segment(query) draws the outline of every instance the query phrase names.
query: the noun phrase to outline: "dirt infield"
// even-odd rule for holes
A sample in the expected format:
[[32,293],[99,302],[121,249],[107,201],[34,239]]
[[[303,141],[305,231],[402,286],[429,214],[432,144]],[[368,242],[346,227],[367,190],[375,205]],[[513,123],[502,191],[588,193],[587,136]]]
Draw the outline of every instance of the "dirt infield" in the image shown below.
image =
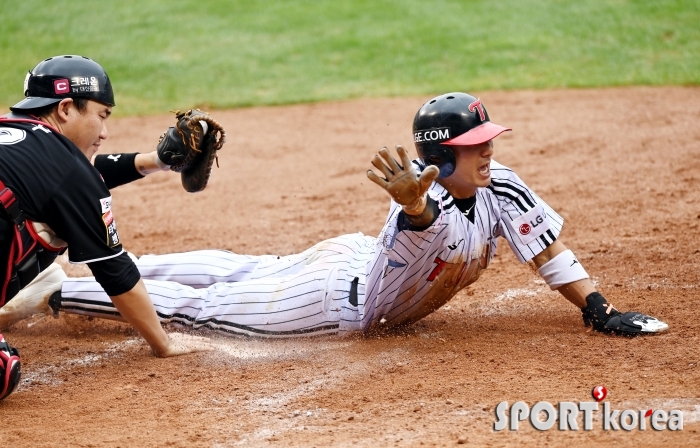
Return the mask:
[[[514,128],[496,140],[494,159],[512,168],[566,220],[561,238],[578,256],[604,295],[621,310],[637,309],[664,319],[672,329],[665,335],[632,339],[590,333],[583,327],[580,312],[547,286],[502,243],[495,259],[479,281],[405,333],[368,338],[320,338],[279,341],[249,340],[213,335],[218,351],[164,360],[155,357],[127,325],[64,315],[59,319],[34,317],[2,333],[22,354],[23,379],[18,391],[0,404],[0,438],[5,446],[151,447],[288,446],[449,446],[461,443],[477,446],[700,446],[700,312],[697,307],[700,278],[700,88],[629,88],[625,89],[500,92],[478,92],[493,121]],[[114,213],[125,248],[139,255],[212,248],[252,254],[300,252],[321,239],[358,231],[376,236],[388,211],[389,197],[365,178],[371,156],[380,146],[401,143],[412,149],[411,121],[426,97],[370,100],[211,112],[229,132],[209,187],[200,194],[185,194],[175,173],[159,173],[113,191]],[[596,413],[593,431],[538,431],[522,421],[519,431],[493,431],[498,402],[589,401],[593,385],[606,385],[612,409],[682,409],[685,423],[681,431],[602,430],[601,412]],[[149,152],[174,117],[113,119],[103,152]],[[68,266],[69,276],[80,276],[84,267]]]

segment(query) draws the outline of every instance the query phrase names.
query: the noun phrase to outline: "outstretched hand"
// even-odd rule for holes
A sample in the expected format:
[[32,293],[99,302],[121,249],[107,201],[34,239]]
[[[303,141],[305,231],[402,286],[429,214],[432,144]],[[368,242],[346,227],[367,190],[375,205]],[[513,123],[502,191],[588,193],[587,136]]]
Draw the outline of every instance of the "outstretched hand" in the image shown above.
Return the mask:
[[432,165],[427,167],[419,176],[414,168],[405,149],[400,145],[396,145],[396,151],[401,161],[401,165],[397,162],[386,147],[381,148],[372,160],[371,164],[383,174],[385,178],[380,177],[371,170],[367,170],[367,177],[373,182],[388,192],[395,201],[402,206],[405,212],[410,215],[420,215],[425,208],[427,202],[426,193],[431,184],[439,176],[439,169]]
[[180,333],[168,333],[169,345],[163,352],[157,354],[157,356],[162,358],[182,355],[197,352],[214,350],[214,346],[210,339],[205,337],[196,336]]

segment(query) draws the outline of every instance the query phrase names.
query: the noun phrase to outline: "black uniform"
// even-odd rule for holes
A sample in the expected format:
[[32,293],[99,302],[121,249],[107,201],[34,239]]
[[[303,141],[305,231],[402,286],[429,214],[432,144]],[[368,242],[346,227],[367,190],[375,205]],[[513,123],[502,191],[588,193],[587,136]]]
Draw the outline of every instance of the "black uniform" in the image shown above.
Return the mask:
[[[119,295],[132,289],[140,278],[139,272],[122,247],[111,207],[111,194],[100,172],[72,142],[47,124],[6,122],[0,120],[0,180],[13,191],[26,217],[34,221],[48,224],[60,238],[68,243],[69,261],[76,263],[87,263],[96,279],[109,295]],[[0,214],[0,278],[4,282],[8,274],[8,258],[14,225],[4,216]],[[130,172],[116,178],[110,170],[111,187],[141,177],[133,166],[134,154],[124,154],[120,166],[130,166],[127,159],[131,159]],[[105,166],[106,156],[98,156],[102,161],[95,166]]]

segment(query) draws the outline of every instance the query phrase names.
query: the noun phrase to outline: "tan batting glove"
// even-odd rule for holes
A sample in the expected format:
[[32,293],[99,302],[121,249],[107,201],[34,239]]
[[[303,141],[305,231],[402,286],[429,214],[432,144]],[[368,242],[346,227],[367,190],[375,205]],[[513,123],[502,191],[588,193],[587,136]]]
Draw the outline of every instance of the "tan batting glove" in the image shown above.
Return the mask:
[[417,216],[422,214],[427,204],[427,191],[432,183],[439,176],[439,169],[434,166],[428,166],[419,176],[413,166],[405,149],[400,145],[396,145],[396,150],[401,160],[401,165],[394,159],[386,147],[381,148],[371,161],[372,165],[384,174],[385,178],[381,178],[371,170],[367,170],[367,177],[376,184],[387,191],[395,201],[403,207],[404,212],[408,215]]

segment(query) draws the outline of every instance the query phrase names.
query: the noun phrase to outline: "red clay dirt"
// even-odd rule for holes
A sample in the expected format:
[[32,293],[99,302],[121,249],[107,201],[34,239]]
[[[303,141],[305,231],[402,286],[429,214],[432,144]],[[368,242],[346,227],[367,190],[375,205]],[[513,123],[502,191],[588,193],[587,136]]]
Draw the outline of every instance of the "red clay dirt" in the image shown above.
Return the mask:
[[[63,314],[59,319],[33,317],[2,333],[22,354],[23,381],[16,393],[0,403],[0,438],[5,446],[150,447],[307,446],[573,446],[700,446],[700,312],[696,304],[700,277],[700,87],[499,92],[478,92],[494,122],[514,128],[496,140],[494,159],[510,167],[566,219],[560,239],[576,253],[604,295],[619,309],[644,311],[667,321],[671,329],[667,334],[632,339],[591,333],[583,326],[579,311],[547,286],[502,243],[497,256],[480,280],[404,333],[370,337],[296,339],[281,341],[241,339],[209,333],[218,350],[174,359],[157,359],[127,325]],[[228,130],[228,139],[205,192],[186,194],[176,173],[159,173],[113,191],[115,216],[124,248],[138,255],[215,248],[250,254],[285,254],[299,252],[322,239],[358,231],[377,236],[389,207],[389,196],[364,177],[373,153],[384,145],[405,144],[414,156],[410,123],[426,97],[363,100],[211,112]],[[606,385],[612,409],[682,409],[685,427],[676,431],[635,430],[602,431],[601,411],[595,414],[593,431],[535,431],[525,420],[518,431],[493,431],[498,402],[591,401],[591,388]],[[105,152],[148,152],[175,118],[170,114],[155,117],[110,119],[110,137],[102,147]],[[85,267],[69,265],[69,276],[85,275]]]

